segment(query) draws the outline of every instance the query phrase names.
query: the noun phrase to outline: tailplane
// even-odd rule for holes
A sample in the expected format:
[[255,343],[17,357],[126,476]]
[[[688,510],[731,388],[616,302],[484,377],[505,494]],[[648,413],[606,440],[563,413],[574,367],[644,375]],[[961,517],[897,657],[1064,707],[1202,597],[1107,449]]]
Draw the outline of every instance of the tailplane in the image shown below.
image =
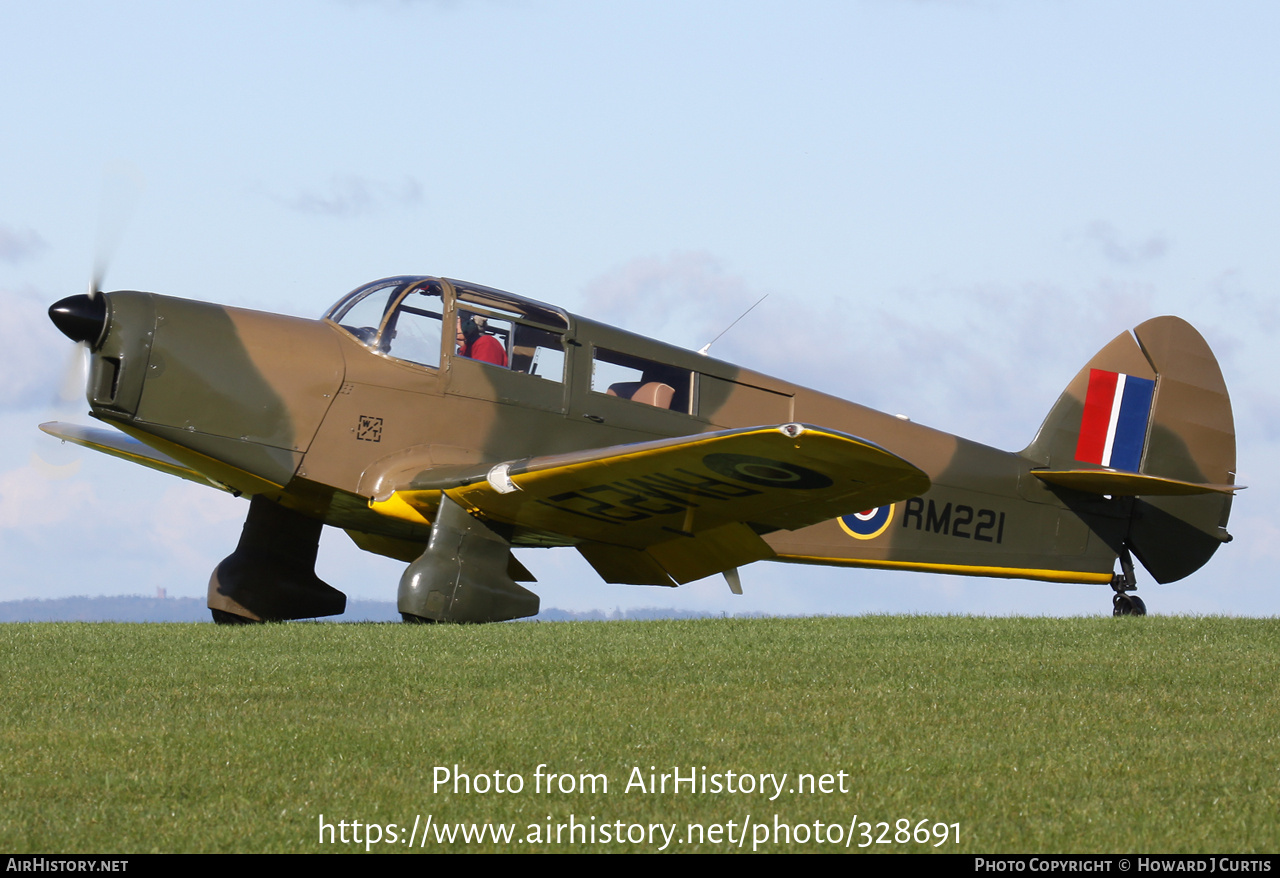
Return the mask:
[[1226,530],[1235,484],[1235,436],[1230,400],[1218,363],[1202,336],[1182,319],[1167,316],[1151,319],[1111,341],[1079,372],[1056,402],[1033,442],[1021,453],[1035,462],[1034,476],[1059,488],[1109,496],[1131,505],[1122,547],[1130,549],[1159,583],[1176,581],[1199,569],[1230,536]]

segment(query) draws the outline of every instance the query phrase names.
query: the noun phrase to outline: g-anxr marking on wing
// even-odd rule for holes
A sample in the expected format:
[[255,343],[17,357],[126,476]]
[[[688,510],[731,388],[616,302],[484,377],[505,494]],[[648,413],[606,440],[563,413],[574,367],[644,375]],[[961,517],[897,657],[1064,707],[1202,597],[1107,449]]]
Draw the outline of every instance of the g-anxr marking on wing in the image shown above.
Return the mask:
[[504,463],[499,483],[475,477],[444,485],[424,482],[405,486],[395,494],[428,516],[441,490],[469,510],[488,519],[565,536],[572,540],[587,540],[644,549],[680,535],[690,536],[732,523],[750,523],[759,530],[794,529],[917,495],[929,489],[930,481],[920,469],[871,442],[831,430],[802,424],[736,429]]

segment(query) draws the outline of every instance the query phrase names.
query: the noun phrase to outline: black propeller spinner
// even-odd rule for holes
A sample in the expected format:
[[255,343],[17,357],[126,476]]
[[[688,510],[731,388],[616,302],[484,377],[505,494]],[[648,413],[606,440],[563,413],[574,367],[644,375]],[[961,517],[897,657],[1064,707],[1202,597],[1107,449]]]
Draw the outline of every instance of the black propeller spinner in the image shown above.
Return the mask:
[[61,332],[74,341],[87,343],[92,347],[100,340],[106,327],[107,315],[105,296],[100,293],[92,296],[83,294],[69,297],[57,302],[49,308],[50,319]]

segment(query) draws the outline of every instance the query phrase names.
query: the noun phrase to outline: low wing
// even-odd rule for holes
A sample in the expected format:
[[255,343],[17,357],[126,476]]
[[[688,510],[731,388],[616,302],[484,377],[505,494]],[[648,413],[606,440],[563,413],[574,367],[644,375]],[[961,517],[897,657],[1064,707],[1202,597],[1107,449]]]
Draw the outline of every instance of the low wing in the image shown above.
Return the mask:
[[782,529],[791,530],[927,492],[931,481],[920,469],[873,443],[846,434],[807,425],[789,424],[723,431],[508,462],[468,476],[462,474],[411,483],[372,507],[389,515],[433,519],[441,492],[486,521],[556,536],[576,546],[607,581],[670,585],[690,581],[774,555],[759,534]]
[[229,490],[227,486],[214,480],[131,437],[114,430],[56,422],[48,422],[40,425],[42,431],[61,440],[86,447],[204,485]]

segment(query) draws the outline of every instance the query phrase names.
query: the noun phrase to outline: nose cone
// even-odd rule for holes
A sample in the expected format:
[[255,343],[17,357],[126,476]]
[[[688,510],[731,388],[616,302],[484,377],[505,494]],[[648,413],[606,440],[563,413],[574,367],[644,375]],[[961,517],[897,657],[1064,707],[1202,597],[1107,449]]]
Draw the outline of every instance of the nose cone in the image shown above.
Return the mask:
[[50,319],[63,334],[76,342],[88,342],[91,346],[101,339],[106,326],[107,318],[105,296],[100,293],[92,297],[83,294],[66,298],[52,305],[49,310]]

